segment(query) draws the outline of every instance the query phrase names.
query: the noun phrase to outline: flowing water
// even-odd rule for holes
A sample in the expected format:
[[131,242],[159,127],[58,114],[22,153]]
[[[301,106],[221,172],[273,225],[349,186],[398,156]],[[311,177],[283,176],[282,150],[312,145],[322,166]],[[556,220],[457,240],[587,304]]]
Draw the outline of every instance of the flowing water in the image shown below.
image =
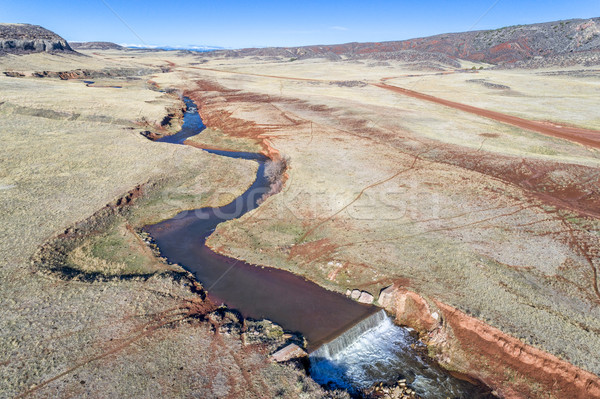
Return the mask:
[[[315,380],[325,385],[343,388],[353,393],[378,381],[391,382],[404,375],[412,388],[423,397],[438,398],[480,398],[477,387],[452,377],[431,363],[423,360],[411,346],[419,344],[406,329],[394,325],[384,312],[373,306],[359,303],[339,294],[327,290],[303,278],[286,271],[253,265],[215,253],[204,244],[219,223],[239,217],[257,207],[259,200],[269,189],[270,184],[264,173],[266,158],[262,154],[208,150],[212,153],[228,157],[255,160],[259,165],[256,180],[246,192],[229,204],[218,208],[204,208],[182,212],[171,219],[143,228],[153,237],[163,256],[193,273],[206,289],[210,298],[217,303],[223,303],[241,312],[244,317],[273,320],[288,331],[301,333],[309,343],[311,374]],[[188,138],[201,132],[205,127],[193,102],[185,97],[187,109],[181,131],[174,135],[156,140],[164,143],[181,144]]]
[[455,378],[423,356],[415,348],[421,346],[424,350],[424,345],[413,336],[408,329],[395,325],[382,309],[381,311],[362,321],[333,341],[322,346],[310,354],[310,373],[314,380],[325,386],[345,389],[352,393],[356,393],[362,388],[367,388],[379,382],[392,384],[400,379],[405,379],[408,386],[423,398],[462,398],[466,399],[491,397],[485,387],[478,387]]

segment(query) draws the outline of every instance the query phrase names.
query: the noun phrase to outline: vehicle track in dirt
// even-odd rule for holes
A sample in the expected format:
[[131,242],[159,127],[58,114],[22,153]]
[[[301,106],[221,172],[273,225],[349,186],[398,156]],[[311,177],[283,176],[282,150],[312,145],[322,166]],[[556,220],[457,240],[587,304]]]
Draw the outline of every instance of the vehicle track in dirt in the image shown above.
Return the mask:
[[581,144],[585,146],[600,149],[600,131],[575,127],[566,126],[542,121],[535,121],[522,118],[465,104],[452,101],[422,93],[389,84],[382,80],[382,83],[372,83],[373,86],[418,99],[427,101],[446,106],[466,112],[536,132],[545,135],[562,139]]

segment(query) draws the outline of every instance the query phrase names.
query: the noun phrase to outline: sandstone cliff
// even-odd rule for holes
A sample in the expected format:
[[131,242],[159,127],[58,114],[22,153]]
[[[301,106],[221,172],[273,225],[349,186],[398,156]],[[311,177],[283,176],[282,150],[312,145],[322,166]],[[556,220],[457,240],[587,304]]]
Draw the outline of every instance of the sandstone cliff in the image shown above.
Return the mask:
[[44,52],[74,52],[67,41],[58,35],[46,29],[36,25],[24,24],[8,24],[2,23],[0,26],[0,54],[13,53],[19,54],[23,53]]

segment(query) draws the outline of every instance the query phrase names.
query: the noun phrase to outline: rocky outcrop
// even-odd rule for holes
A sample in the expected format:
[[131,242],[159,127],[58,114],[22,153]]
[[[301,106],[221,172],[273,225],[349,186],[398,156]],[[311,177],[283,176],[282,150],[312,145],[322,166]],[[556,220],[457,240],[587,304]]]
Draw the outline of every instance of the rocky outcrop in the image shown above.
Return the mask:
[[435,329],[439,323],[439,313],[432,310],[424,298],[417,294],[402,288],[398,288],[391,286],[381,291],[378,302],[381,306],[389,310],[395,315],[395,319],[397,323],[411,327],[419,331],[429,332]]
[[358,302],[367,304],[371,304],[373,301],[374,297],[369,293],[365,291],[362,291],[358,299]]
[[25,75],[19,72],[13,71],[7,71],[3,72],[5,76],[10,77],[25,77]]
[[400,41],[357,43],[296,47],[260,48],[236,50],[227,50],[205,53],[207,57],[218,56],[236,57],[247,56],[286,57],[292,60],[310,58],[329,58],[343,56],[347,58],[384,60],[391,59],[409,62],[433,62],[454,65],[456,59],[462,59],[497,64],[511,64],[539,57],[543,58],[574,53],[588,54],[592,56],[600,50],[600,18],[579,19],[513,26],[492,30],[452,33]]
[[347,290],[345,295],[350,297],[350,298],[355,300],[361,303],[369,304],[373,303],[374,298],[373,295],[366,291],[361,291],[357,289],[351,290],[353,291]]
[[600,378],[594,374],[581,369],[551,354],[531,346],[451,306],[438,301],[428,301],[416,293],[400,287],[391,286],[381,292],[378,303],[396,316],[397,323],[416,329],[425,337],[431,353],[435,354],[436,360],[449,369],[459,372],[481,381],[493,388],[504,398],[600,398]]
[[277,362],[285,362],[294,359],[306,357],[308,356],[307,352],[304,349],[293,343],[292,343],[277,351],[271,355],[271,359]]
[[71,42],[70,44],[73,49],[78,50],[123,50],[123,47],[115,43],[109,42]]
[[22,24],[0,24],[0,54],[12,53],[16,54],[42,52],[68,52],[75,53],[67,41],[58,35],[46,29],[36,25]]
[[165,70],[161,68],[104,68],[106,69],[97,70],[81,69],[66,71],[43,71],[33,72],[31,76],[38,78],[58,78],[62,80],[77,79],[90,79],[113,78],[128,78],[157,73],[165,72]]

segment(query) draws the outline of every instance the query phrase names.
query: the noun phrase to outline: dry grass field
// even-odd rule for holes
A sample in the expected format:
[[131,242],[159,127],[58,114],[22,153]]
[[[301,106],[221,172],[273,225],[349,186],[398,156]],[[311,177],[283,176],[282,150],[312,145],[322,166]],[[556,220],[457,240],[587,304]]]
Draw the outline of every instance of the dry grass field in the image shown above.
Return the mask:
[[[0,321],[0,397],[19,394],[117,396],[320,397],[327,394],[295,368],[267,363],[269,344],[242,346],[243,334],[234,328],[221,333],[224,319],[200,322],[195,317],[210,307],[199,304],[190,282],[177,267],[164,264],[142,242],[136,228],[170,217],[180,210],[220,204],[241,193],[252,182],[257,167],[253,162],[227,159],[197,150],[194,146],[249,151],[271,148],[289,158],[285,188],[244,217],[220,225],[208,241],[216,251],[257,264],[286,269],[339,292],[356,288],[376,294],[393,283],[456,308],[512,336],[600,376],[600,290],[597,278],[600,255],[600,203],[598,150],[373,86],[385,79],[389,84],[532,120],[598,129],[598,74],[593,68],[506,71],[486,68],[474,74],[469,63],[440,75],[398,62],[305,60],[297,61],[274,57],[220,58],[174,52],[107,51],[85,52],[86,57],[41,55],[0,57],[0,70],[22,72],[118,69],[139,70],[139,75],[94,78],[92,87],[76,79],[0,77],[1,159],[0,305],[5,310]],[[102,276],[89,282],[84,278],[67,279],[30,262],[42,244],[95,213],[97,217],[80,228],[87,233],[66,246],[69,266],[81,276]],[[182,103],[177,96],[156,89],[175,89],[195,100],[208,129],[185,146],[154,143],[141,136],[139,131],[176,132]],[[142,184],[143,194],[131,207],[105,215],[97,211]],[[513,375],[515,383],[535,383]]]
[[432,76],[406,77],[392,79],[413,90],[487,109],[499,111],[533,120],[541,120],[593,129],[600,130],[600,117],[597,111],[598,102],[597,98],[600,91],[600,70],[596,68],[575,68],[565,69],[506,70],[484,69],[475,74],[451,74],[443,76]]
[[[112,61],[110,57],[55,56],[38,54],[27,56],[0,57],[0,70],[22,71],[26,78],[0,77],[0,130],[2,137],[0,181],[0,220],[3,226],[0,236],[0,397],[205,397],[324,396],[323,391],[298,368],[269,363],[268,356],[277,340],[247,344],[241,321],[228,314],[210,313],[213,305],[202,301],[197,288],[182,270],[159,261],[142,241],[135,228],[169,217],[186,208],[222,205],[229,195],[240,195],[253,181],[257,166],[251,161],[225,159],[190,147],[153,143],[139,133],[146,130],[162,133],[178,131],[181,121],[176,118],[162,125],[167,114],[180,110],[184,103],[176,96],[154,90],[147,69],[158,71],[168,63],[152,57]],[[78,272],[74,277],[51,271],[32,261],[42,244],[55,241],[64,232],[86,231],[78,240],[63,239],[69,248],[68,265]],[[83,81],[28,77],[35,71],[104,70],[108,68],[127,68],[141,73],[96,79],[90,88]],[[128,208],[113,207],[127,192],[142,193]]]

